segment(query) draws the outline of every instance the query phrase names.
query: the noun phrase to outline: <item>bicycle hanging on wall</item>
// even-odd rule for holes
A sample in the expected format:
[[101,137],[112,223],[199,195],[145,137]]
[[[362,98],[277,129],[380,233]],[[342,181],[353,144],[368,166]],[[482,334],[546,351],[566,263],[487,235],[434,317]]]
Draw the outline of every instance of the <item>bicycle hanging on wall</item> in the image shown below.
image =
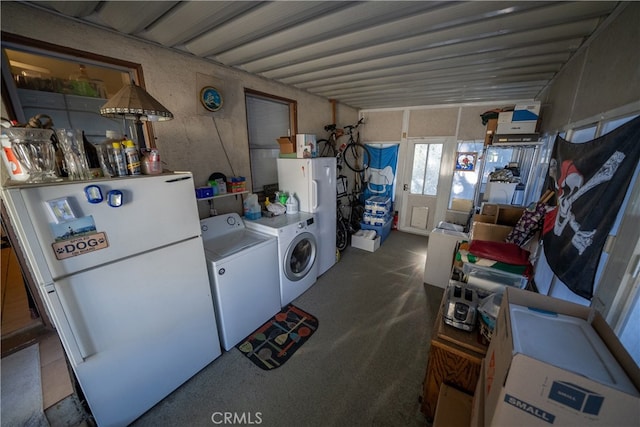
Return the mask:
[[348,125],[343,128],[347,132],[348,140],[346,143],[338,144],[338,139],[346,133],[342,129],[338,129],[336,124],[325,125],[324,129],[329,133],[328,139],[321,139],[317,140],[318,154],[321,157],[336,157],[339,168],[342,162],[350,169],[355,172],[363,172],[369,167],[371,160],[371,155],[366,145],[360,142],[360,135],[357,128],[365,122],[363,117],[354,125]]

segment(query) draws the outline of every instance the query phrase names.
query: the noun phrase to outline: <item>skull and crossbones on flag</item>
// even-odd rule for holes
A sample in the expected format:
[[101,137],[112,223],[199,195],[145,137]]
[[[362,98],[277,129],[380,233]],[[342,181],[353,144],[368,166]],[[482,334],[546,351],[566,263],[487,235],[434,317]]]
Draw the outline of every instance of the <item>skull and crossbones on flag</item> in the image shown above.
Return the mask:
[[595,275],[604,244],[618,213],[640,158],[640,116],[602,136],[586,143],[571,143],[557,135],[549,166],[547,186],[556,193],[556,207],[545,215],[543,237],[546,259],[554,274],[574,292],[587,299],[592,298]]

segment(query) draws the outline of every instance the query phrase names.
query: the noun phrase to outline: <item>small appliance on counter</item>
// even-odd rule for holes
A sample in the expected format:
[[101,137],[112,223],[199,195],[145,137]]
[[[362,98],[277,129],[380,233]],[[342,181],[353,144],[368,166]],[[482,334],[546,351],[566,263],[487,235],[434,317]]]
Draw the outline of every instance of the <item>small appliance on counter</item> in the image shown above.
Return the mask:
[[451,281],[446,291],[447,294],[443,311],[444,322],[453,327],[467,331],[472,331],[475,327],[477,315],[478,301],[478,296],[474,288],[468,287],[466,283],[454,281]]

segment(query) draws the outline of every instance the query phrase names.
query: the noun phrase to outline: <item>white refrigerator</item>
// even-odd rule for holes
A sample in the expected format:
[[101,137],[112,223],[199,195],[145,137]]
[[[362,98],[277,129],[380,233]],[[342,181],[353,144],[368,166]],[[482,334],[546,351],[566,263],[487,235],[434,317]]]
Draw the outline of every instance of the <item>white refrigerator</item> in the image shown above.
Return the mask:
[[322,157],[318,158],[298,159],[277,158],[278,180],[279,190],[295,195],[299,202],[299,208],[300,212],[314,213],[317,221],[318,265],[318,275],[323,274],[335,264],[336,260],[336,161],[335,157]]
[[91,411],[99,426],[124,426],[129,424],[218,357],[221,353],[197,210],[193,179],[190,173],[171,174],[38,185],[7,186],[1,190],[10,218],[42,296]]

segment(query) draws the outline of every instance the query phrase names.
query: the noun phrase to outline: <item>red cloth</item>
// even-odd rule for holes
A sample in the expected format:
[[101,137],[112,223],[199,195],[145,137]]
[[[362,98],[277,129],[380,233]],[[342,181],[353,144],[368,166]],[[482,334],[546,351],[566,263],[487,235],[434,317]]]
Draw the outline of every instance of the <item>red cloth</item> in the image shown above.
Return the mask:
[[513,243],[475,240],[472,240],[469,246],[469,253],[476,256],[506,263],[516,265],[528,265],[530,252]]

